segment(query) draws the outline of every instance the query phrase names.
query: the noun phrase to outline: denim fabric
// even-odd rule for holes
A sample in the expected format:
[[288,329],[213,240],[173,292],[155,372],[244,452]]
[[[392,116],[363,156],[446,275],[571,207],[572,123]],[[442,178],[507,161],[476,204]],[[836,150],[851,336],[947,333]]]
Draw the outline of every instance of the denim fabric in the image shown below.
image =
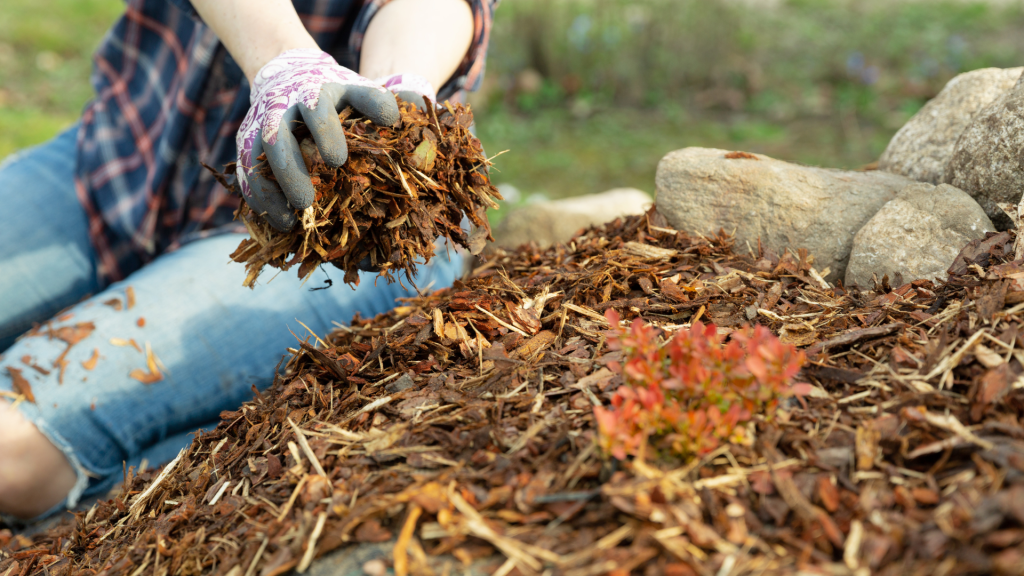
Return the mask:
[[42,321],[100,288],[97,278],[95,254],[89,238],[87,218],[75,193],[74,176],[77,124],[45,144],[16,153],[0,163],[0,314],[0,353],[10,346],[16,337],[38,322]]
[[[30,384],[36,401],[19,403],[19,410],[67,455],[79,474],[79,483],[68,499],[71,506],[78,497],[106,490],[122,477],[122,461],[135,462],[156,445],[161,452],[148,456],[152,464],[164,461],[190,440],[188,433],[217,419],[220,411],[234,409],[252,396],[251,387],[268,387],[285,350],[310,336],[304,325],[321,336],[332,329],[332,322],[348,322],[356,312],[367,318],[393,308],[396,298],[415,295],[415,291],[365,274],[356,290],[341,283],[342,273],[330,267],[318,271],[304,284],[291,272],[267,271],[253,291],[242,286],[245,266],[231,262],[228,257],[245,235],[225,234],[196,241],[160,257],[123,280],[76,304],[45,326],[17,340],[0,358],[0,395],[13,390],[9,367],[20,371]],[[17,208],[0,211],[0,270],[13,270],[18,278],[8,281],[6,272],[0,274],[0,327],[9,333],[31,321],[46,322],[50,314],[91,290],[92,262],[82,227],[82,208],[70,193],[72,148],[64,134],[48,144],[19,155],[0,170],[0,201]],[[450,258],[442,253],[419,271],[417,286],[448,287],[461,271],[461,257],[453,250]],[[93,325],[87,337],[69,348],[56,331],[63,327],[83,326]],[[147,374],[147,349],[161,364],[162,381],[146,384],[131,375]],[[127,309],[129,286],[134,294],[134,307]],[[66,363],[62,378],[56,364],[62,356]],[[322,290],[310,290],[324,286],[329,275],[335,286]]]

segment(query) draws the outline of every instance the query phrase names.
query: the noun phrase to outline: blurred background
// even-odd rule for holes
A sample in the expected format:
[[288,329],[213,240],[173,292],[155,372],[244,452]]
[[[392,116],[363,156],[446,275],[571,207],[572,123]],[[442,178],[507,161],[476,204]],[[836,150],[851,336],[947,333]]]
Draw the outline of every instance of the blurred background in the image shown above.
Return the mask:
[[[986,66],[1010,67],[1024,64],[1024,2],[1017,0],[505,0],[497,12],[484,87],[471,98],[482,141],[490,154],[510,150],[496,160],[494,179],[509,196],[510,205],[596,192],[627,185],[653,193],[656,163],[668,151],[694,145],[758,152],[793,162],[851,169],[875,161],[894,132],[957,73]],[[46,140],[74,121],[89,96],[90,53],[124,5],[118,0],[3,0],[0,4],[0,159],[20,148]]]

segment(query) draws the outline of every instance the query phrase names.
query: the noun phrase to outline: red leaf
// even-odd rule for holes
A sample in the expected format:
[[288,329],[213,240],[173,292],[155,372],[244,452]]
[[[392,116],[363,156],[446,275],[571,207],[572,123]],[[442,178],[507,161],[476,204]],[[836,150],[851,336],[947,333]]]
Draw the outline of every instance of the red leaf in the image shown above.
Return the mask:
[[[645,442],[652,442],[650,452],[656,453],[658,447],[667,447],[682,455],[707,454],[723,442],[749,443],[748,424],[756,413],[772,418],[782,395],[811,392],[806,385],[790,385],[806,359],[794,346],[782,342],[763,326],[734,332],[729,342],[724,343],[715,325],[696,322],[688,329],[680,330],[665,344],[660,329],[644,324],[638,317],[627,330],[613,329],[608,348],[623,351],[623,363],[609,363],[610,369],[623,375],[625,382],[613,395],[611,408],[595,408],[602,449],[618,458],[637,454]],[[616,326],[620,316],[610,308],[605,317]]]

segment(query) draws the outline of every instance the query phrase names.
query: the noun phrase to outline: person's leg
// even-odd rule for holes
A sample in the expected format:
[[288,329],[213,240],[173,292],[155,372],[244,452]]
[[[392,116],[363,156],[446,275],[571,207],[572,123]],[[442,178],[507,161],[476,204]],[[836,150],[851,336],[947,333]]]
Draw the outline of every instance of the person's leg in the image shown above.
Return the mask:
[[[0,392],[14,393],[11,367],[30,385],[36,401],[19,403],[18,411],[66,454],[79,480],[69,499],[106,489],[121,477],[122,462],[138,457],[147,447],[216,419],[221,410],[234,409],[251,397],[251,386],[262,388],[271,383],[275,367],[287,348],[308,335],[300,321],[321,336],[332,329],[332,321],[347,323],[357,311],[366,317],[390,310],[396,298],[413,294],[396,284],[374,283],[373,275],[366,275],[355,291],[340,282],[341,273],[332,274],[338,284],[326,290],[309,290],[324,285],[328,275],[319,269],[304,286],[292,272],[280,274],[251,290],[243,288],[244,268],[227,260],[244,235],[231,234],[197,241],[160,258],[138,272],[68,311],[73,316],[53,325],[53,339],[45,331],[19,340],[0,363]],[[451,260],[441,254],[420,271],[418,286],[447,287],[461,270],[461,258],[454,254]],[[23,518],[42,513],[61,499],[27,490],[20,501],[34,504],[18,511]],[[49,370],[66,349],[63,385],[57,370],[44,375],[20,360]],[[134,294],[135,307],[118,310],[104,303],[116,298],[125,307],[129,286]],[[152,373],[147,360],[147,349],[166,367]],[[69,348],[65,341],[77,333],[85,337]],[[11,460],[11,467],[33,463]]]
[[[77,126],[73,126],[47,143],[11,155],[0,163],[0,264],[0,354],[34,323],[44,321],[55,313],[99,289],[95,266],[95,256],[89,240],[87,218],[74,190],[74,173]],[[20,501],[6,488],[24,489],[23,473],[32,471],[13,467],[10,462],[29,461],[28,468],[47,472],[34,481],[33,488],[43,494],[65,494],[76,479],[61,451],[43,438],[32,424],[0,397],[0,496],[0,510],[8,500],[10,508],[17,509]]]
[[57,502],[72,489],[76,481],[76,474],[61,451],[40,434],[39,430],[15,408],[0,397],[0,430],[4,436],[0,446],[0,513],[10,514],[19,518],[30,518],[45,512],[47,508],[40,508],[36,501]]
[[45,320],[60,310],[99,290],[94,252],[89,239],[87,217],[75,193],[74,174],[77,125],[46,143],[14,154],[0,163],[0,244],[3,248],[0,258],[0,353],[10,346],[14,339],[36,323]]

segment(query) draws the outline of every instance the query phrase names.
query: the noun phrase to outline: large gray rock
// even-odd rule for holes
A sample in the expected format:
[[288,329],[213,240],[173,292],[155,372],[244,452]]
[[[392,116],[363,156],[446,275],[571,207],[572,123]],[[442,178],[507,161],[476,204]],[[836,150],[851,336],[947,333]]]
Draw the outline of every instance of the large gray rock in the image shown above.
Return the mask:
[[937,96],[930,101],[898,131],[879,160],[879,169],[903,175],[918,181],[938,184],[942,182],[944,171],[952,156],[958,139],[978,112],[997,98],[1011,89],[1024,72],[1024,68],[985,68],[961,74],[952,79]]
[[963,247],[972,240],[984,238],[986,232],[995,231],[992,223],[978,203],[963,191],[945,184],[938,186],[922,183],[912,185],[900,191],[896,198],[885,205],[855,236],[845,281],[847,285],[856,284],[863,288],[872,288],[872,274],[880,280],[886,274],[892,279],[899,271],[904,282],[920,279],[945,279],[947,270]]
[[651,197],[645,192],[630,188],[621,188],[595,194],[532,204],[513,210],[493,231],[497,246],[511,248],[533,241],[544,247],[569,240],[580,229],[609,222],[619,217],[644,213],[652,203]]
[[820,272],[829,269],[828,279],[833,280],[844,277],[854,235],[883,206],[913,181],[905,177],[881,171],[853,172],[800,166],[762,156],[700,148],[689,148],[673,152],[662,159],[657,170],[657,208],[676,229],[691,232],[714,233],[721,229],[735,234],[738,246],[742,248],[747,243],[756,248],[759,237],[765,247],[780,253],[787,248],[807,248],[815,258],[815,266]]
[[959,139],[945,172],[944,181],[963,190],[976,199],[999,230],[1007,229],[1013,224],[997,205],[1000,203],[1018,204],[1024,189],[1024,102],[1024,85],[1019,81],[1012,89],[997,98],[978,113]]

